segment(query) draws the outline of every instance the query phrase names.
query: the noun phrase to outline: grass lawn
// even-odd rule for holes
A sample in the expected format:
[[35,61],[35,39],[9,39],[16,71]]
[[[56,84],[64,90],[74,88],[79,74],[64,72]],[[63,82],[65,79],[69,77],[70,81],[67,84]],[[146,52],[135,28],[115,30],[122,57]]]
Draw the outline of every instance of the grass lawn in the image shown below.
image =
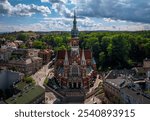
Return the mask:
[[28,84],[24,82],[20,82],[15,86],[20,90],[21,90]]
[[23,91],[14,96],[9,98],[6,100],[5,101],[6,103],[11,104],[27,104],[32,103],[32,101],[41,96],[45,91],[42,87],[38,86],[35,86],[31,85],[33,86],[28,86],[28,87],[27,89],[23,88],[28,85],[24,82],[21,82],[16,85],[19,90],[21,90]]

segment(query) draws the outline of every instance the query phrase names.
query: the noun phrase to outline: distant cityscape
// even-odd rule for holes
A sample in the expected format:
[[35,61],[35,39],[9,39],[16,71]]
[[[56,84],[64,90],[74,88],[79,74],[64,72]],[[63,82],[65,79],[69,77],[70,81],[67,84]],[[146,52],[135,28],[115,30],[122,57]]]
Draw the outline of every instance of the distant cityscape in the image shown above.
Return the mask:
[[[74,10],[73,25],[71,33],[58,31],[49,33],[47,32],[36,33],[31,31],[29,32],[24,32],[4,33],[0,35],[0,103],[3,104],[74,104],[72,103],[79,104],[150,104],[150,38],[150,31],[132,32],[94,32],[90,31],[78,32],[76,13]],[[134,43],[135,36],[139,42]],[[111,35],[111,37],[107,37],[107,35]],[[142,37],[136,37],[141,35]]]

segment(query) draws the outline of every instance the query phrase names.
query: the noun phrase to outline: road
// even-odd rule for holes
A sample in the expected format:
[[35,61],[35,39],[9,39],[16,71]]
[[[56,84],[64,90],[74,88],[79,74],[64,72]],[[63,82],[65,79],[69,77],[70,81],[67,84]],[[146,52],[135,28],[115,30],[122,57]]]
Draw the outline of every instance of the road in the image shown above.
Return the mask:
[[46,65],[45,65],[38,71],[33,75],[31,77],[36,81],[36,85],[38,85],[44,88],[46,88],[43,86],[44,82],[44,81],[49,73],[53,71],[53,68],[48,69],[49,63],[52,63],[50,62]]
[[99,79],[99,75],[97,75],[97,77],[93,87],[91,88],[90,88],[89,92],[86,93],[89,94],[93,92],[99,85],[99,84],[103,82],[101,81],[103,80]]
[[51,92],[46,92],[45,95],[45,103],[48,104],[53,104],[57,99],[55,95]]
[[102,103],[101,99],[97,98],[95,95],[96,92],[100,90],[97,89],[99,85],[100,83],[101,85],[102,81],[103,80],[99,79],[99,75],[97,75],[97,77],[93,87],[91,88],[90,89],[87,93],[86,96],[87,97],[85,101],[83,102],[86,104],[101,104]]
[[92,96],[92,97],[85,100],[84,103],[87,104],[102,104],[102,101],[98,98],[94,96]]

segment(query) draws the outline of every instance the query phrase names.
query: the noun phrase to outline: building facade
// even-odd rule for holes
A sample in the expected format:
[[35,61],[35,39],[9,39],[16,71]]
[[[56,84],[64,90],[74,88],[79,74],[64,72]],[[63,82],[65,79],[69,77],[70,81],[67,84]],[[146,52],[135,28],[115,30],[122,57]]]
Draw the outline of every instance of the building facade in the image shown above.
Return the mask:
[[31,75],[38,71],[42,66],[42,58],[36,57],[31,57],[33,58],[28,58],[16,60],[14,59],[15,60],[10,60],[7,66],[9,67],[7,68],[13,69],[20,72],[24,73],[26,75]]
[[150,59],[147,59],[147,58],[143,60],[143,68],[149,68],[150,70]]
[[134,71],[130,70],[112,70],[106,77],[103,83],[104,91],[106,96],[112,103],[116,103],[130,104],[150,104],[150,95],[149,91],[150,87],[150,80],[148,78],[143,80],[138,79],[138,77],[135,81],[136,76],[135,78]]
[[146,72],[146,76],[150,79],[150,59],[148,59],[146,58],[143,62],[143,67]]
[[38,54],[39,57],[43,59],[43,64],[48,64],[46,63],[50,62],[52,53],[52,51],[48,49],[44,49],[46,50],[40,50]]
[[8,49],[1,49],[0,47],[0,61],[6,62],[9,61],[9,60],[11,56],[12,51]]
[[59,84],[63,87],[69,89],[89,89],[90,85],[90,81],[96,76],[96,64],[94,58],[93,58],[91,50],[84,50],[82,47],[82,50],[79,46],[79,41],[80,41],[78,37],[79,33],[77,26],[76,15],[74,11],[74,16],[73,27],[71,31],[71,35],[72,37],[68,44],[71,48],[71,50],[67,51],[69,50],[58,51],[55,64],[55,77],[59,80]]

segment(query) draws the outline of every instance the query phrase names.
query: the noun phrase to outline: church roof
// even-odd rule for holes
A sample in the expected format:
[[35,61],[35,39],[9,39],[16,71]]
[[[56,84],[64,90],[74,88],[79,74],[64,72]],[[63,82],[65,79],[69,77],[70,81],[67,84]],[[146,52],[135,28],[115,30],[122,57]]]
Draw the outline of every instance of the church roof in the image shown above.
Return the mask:
[[[65,50],[60,50],[59,52],[58,50],[57,59],[65,59]],[[91,50],[84,50],[85,59],[92,59],[92,55]],[[82,50],[80,50],[80,58],[82,58]],[[68,57],[69,59],[71,55],[69,54],[72,52],[68,51]]]
[[85,55],[85,59],[91,59],[92,58],[92,54],[90,50],[85,50],[84,53]]
[[95,64],[96,64],[96,62],[94,58],[92,58],[92,63]]
[[64,59],[65,57],[65,50],[60,50],[59,52],[58,50],[57,59]]

